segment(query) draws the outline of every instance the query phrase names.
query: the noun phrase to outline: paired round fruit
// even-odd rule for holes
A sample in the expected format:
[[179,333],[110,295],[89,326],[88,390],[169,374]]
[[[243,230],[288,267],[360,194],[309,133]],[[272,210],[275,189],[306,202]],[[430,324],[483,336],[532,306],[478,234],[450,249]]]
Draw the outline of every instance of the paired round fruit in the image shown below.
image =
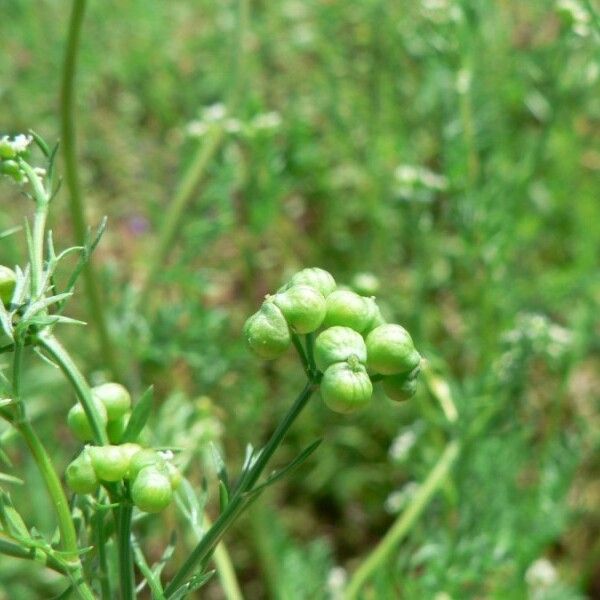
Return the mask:
[[131,396],[125,387],[120,384],[111,382],[99,385],[92,388],[92,394],[96,399],[100,400],[106,409],[107,417],[109,421],[113,421],[122,417],[131,410]]
[[315,340],[314,355],[317,368],[324,372],[330,365],[346,361],[352,356],[356,356],[360,363],[365,363],[367,359],[367,349],[362,336],[354,330],[348,327],[334,326],[323,331]]
[[4,305],[8,305],[11,301],[16,284],[16,275],[13,270],[3,265],[0,265],[0,300]]
[[90,455],[86,448],[84,449],[77,458],[68,465],[65,475],[66,481],[69,486],[75,493],[84,494],[89,494],[94,493],[97,488],[99,483],[98,478],[94,469]]
[[383,324],[371,331],[366,337],[367,359],[367,364],[372,371],[385,375],[391,375],[410,372],[417,367],[421,359],[420,355],[416,350],[411,336],[402,326],[395,324]]
[[303,334],[311,333],[320,327],[325,317],[326,311],[326,301],[322,293],[315,288],[307,285],[300,284],[292,286],[286,290],[273,296],[273,301],[281,311],[288,324],[296,333]]
[[[82,405],[78,403],[73,406],[69,411],[67,415],[67,423],[72,432],[80,441],[85,442],[91,441],[94,437],[94,433],[84,409]],[[102,426],[105,427],[108,421],[106,409],[100,400],[91,397]]]
[[357,361],[335,363],[327,368],[322,378],[320,388],[322,397],[325,403],[331,410],[344,414],[348,414],[366,406],[372,397],[373,387],[369,376],[364,366]]
[[152,513],[161,511],[168,506],[173,497],[173,489],[170,478],[168,473],[160,470],[154,466],[148,466],[140,471],[135,479],[131,488],[131,497],[135,505],[141,510]]
[[292,278],[288,286],[299,285],[301,284],[309,286],[317,290],[326,298],[336,289],[336,282],[332,275],[328,272],[315,266],[314,268],[306,268],[296,273]]
[[279,357],[288,349],[291,343],[291,336],[288,325],[284,316],[279,307],[272,302],[265,302],[259,311],[250,317],[246,322],[244,329],[244,333],[249,346],[254,353],[261,358],[271,360]]
[[337,290],[328,295],[326,302],[326,315],[323,323],[324,327],[341,326],[348,327],[360,333],[366,329],[374,315],[372,304],[367,301],[367,298],[360,296],[354,292],[347,290]]

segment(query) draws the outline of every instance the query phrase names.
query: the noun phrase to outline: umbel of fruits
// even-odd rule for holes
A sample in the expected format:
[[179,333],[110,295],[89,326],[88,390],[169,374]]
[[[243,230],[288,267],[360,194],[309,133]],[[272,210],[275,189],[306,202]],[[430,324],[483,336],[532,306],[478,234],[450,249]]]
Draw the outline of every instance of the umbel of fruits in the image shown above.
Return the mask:
[[354,330],[348,327],[334,326],[325,330],[318,335],[315,342],[314,353],[316,365],[319,370],[324,371],[332,364],[347,361],[351,356],[355,356],[363,365],[367,359],[367,349],[362,336]]
[[367,365],[373,371],[385,375],[391,375],[411,372],[419,365],[421,358],[415,348],[411,336],[402,326],[395,324],[383,324],[371,331],[366,337],[367,359]]
[[139,509],[148,512],[158,512],[162,510],[171,502],[173,495],[173,491],[170,478],[168,472],[157,468],[154,466],[148,466],[140,471],[133,483],[131,490],[131,496],[134,503]]
[[105,406],[108,421],[115,421],[128,413],[131,407],[131,396],[125,387],[117,383],[105,383],[92,388],[92,395]]
[[258,312],[251,316],[246,322],[244,328],[244,333],[247,341],[252,351],[258,356],[264,359],[275,359],[282,355],[289,347],[291,343],[291,336],[287,322],[283,314],[277,305],[270,301],[265,301]]
[[[80,441],[85,442],[91,441],[94,436],[90,423],[84,410],[82,405],[78,403],[73,406],[69,411],[67,417],[67,423],[72,432]],[[107,412],[105,406],[98,400],[92,397],[101,425],[105,427],[107,423]]]
[[4,265],[0,265],[0,300],[4,305],[8,305],[10,303],[16,284],[16,273]]
[[354,355],[346,362],[336,363],[328,367],[324,372],[320,388],[322,397],[326,405],[333,411],[345,414],[353,412],[367,405],[372,397],[373,387],[367,371]]
[[273,297],[273,302],[278,306],[285,318],[288,324],[296,333],[305,334],[312,332],[319,328],[323,322],[326,312],[326,302],[322,293],[315,288],[307,285],[300,284],[293,285],[284,291],[277,294]]
[[84,494],[91,494],[98,488],[98,478],[94,469],[88,449],[84,448],[77,458],[68,465],[66,471],[65,476],[67,484],[75,493]]

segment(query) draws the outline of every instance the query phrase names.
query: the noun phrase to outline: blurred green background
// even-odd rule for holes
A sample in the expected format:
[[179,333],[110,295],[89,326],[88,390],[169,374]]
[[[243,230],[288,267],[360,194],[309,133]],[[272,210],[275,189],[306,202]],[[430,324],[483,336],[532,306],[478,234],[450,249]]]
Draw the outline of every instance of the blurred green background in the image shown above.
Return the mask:
[[[419,2],[315,0],[250,1],[241,17],[238,2],[90,1],[84,24],[77,87],[79,155],[89,224],[96,225],[105,214],[110,224],[95,257],[112,333],[127,382],[136,392],[153,382],[158,390],[153,442],[158,445],[175,444],[188,449],[190,480],[209,479],[209,513],[215,515],[215,474],[207,442],[218,443],[235,473],[248,442],[262,442],[302,385],[302,373],[292,355],[272,364],[259,363],[245,349],[240,330],[246,317],[297,268],[316,265],[330,270],[339,282],[359,289],[376,277],[387,317],[406,325],[429,364],[450,387],[457,407],[463,450],[443,488],[373,580],[363,597],[456,600],[466,598],[600,599],[600,328],[600,202],[600,36],[598,6],[591,2],[426,0]],[[334,416],[316,397],[294,428],[278,460],[282,461],[321,436],[325,442],[307,463],[266,496],[226,539],[247,598],[312,599],[338,598],[341,584],[385,534],[444,449],[448,429],[437,401],[423,384],[413,402],[398,406],[378,394],[369,409],[353,417]],[[70,6],[66,1],[0,1],[0,132],[17,133],[33,128],[51,142],[58,139],[59,82]],[[63,423],[73,397],[55,372],[32,355],[29,360],[28,398],[60,465],[78,449]],[[136,290],[148,271],[164,216],[186,169],[209,143],[215,146],[174,240],[142,307],[134,309]],[[21,443],[4,432],[1,440],[28,484],[9,491],[41,531],[53,530],[43,486]],[[48,598],[59,589],[47,572],[1,557],[0,599]],[[94,382],[111,377],[91,328],[62,330],[61,337]],[[150,558],[159,558],[173,528],[180,530],[176,558],[185,556],[186,534],[174,511],[139,524]],[[1,182],[0,230],[20,224],[31,207],[13,187]],[[50,220],[59,246],[73,241],[64,188],[56,200]],[[0,263],[23,263],[23,240],[14,235],[0,244]],[[90,320],[82,288],[67,313]],[[216,577],[201,597],[223,598]]]

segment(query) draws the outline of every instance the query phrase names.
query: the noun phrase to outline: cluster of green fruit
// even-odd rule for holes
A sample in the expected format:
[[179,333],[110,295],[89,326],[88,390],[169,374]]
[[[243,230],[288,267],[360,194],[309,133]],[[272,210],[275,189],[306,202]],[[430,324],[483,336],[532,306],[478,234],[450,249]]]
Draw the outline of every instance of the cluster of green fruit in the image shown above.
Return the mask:
[[86,446],[82,451],[66,468],[66,482],[73,491],[80,494],[91,494],[96,491],[100,482],[117,482],[125,479],[131,483],[130,491],[132,502],[141,510],[147,512],[159,512],[168,506],[172,500],[174,491],[181,483],[181,475],[175,466],[155,450],[142,448],[138,443],[127,443],[120,445],[94,446]]
[[323,327],[314,344],[314,358],[316,367],[322,375],[320,383],[321,394],[326,404],[335,412],[348,413],[367,405],[373,394],[372,374],[381,380],[385,395],[396,401],[406,400],[415,394],[421,359],[408,332],[400,325],[386,323],[374,297],[366,297],[346,289],[339,289],[332,275],[319,268],[308,268],[298,272],[276,294],[267,296],[260,310],[248,319],[243,330],[250,349],[262,359],[276,359],[290,347],[293,334],[310,334]]
[[[118,445],[126,428],[131,408],[131,397],[124,387],[116,383],[106,383],[92,389],[92,396],[95,407],[110,440],[113,445],[97,446],[85,446],[81,453],[66,468],[66,482],[73,491],[80,494],[90,494],[95,492],[101,482],[116,482],[124,480],[130,482],[130,492],[133,503],[141,510],[148,512],[157,512],[165,508],[172,500],[174,491],[181,482],[181,475],[175,466],[160,453],[135,443],[125,443]],[[67,421],[70,428],[77,438],[84,442],[92,441],[93,437],[92,428],[81,405],[76,403],[69,411]]]

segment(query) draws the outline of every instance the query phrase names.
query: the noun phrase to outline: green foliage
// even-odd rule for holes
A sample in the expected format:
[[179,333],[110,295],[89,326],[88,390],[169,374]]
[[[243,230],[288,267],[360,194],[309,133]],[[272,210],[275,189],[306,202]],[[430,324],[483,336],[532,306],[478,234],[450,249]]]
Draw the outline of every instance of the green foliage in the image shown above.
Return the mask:
[[[156,386],[153,404],[146,395],[127,438],[172,451],[202,501],[186,508],[190,522],[166,509],[181,544],[192,548],[203,526],[201,511],[218,514],[219,494],[209,441],[217,445],[227,465],[242,465],[247,443],[267,438],[301,384],[291,351],[276,363],[262,364],[248,355],[240,333],[245,319],[280,282],[304,264],[321,264],[360,295],[376,294],[384,320],[405,324],[427,364],[413,401],[398,406],[376,385],[371,406],[354,416],[336,415],[317,402],[309,405],[282,447],[281,465],[291,462],[317,438],[326,438],[320,450],[261,500],[269,518],[261,528],[254,514],[227,540],[246,597],[317,597],[333,574],[350,576],[404,511],[452,437],[464,444],[448,480],[368,584],[373,598],[579,598],[597,594],[598,546],[598,349],[600,210],[597,200],[598,153],[593,144],[598,115],[598,19],[596,2],[416,2],[307,2],[251,3],[245,39],[236,41],[240,19],[236,3],[151,3],[136,0],[124,4],[89,3],[83,30],[76,92],[80,166],[90,226],[110,217],[95,259],[118,357],[134,400],[152,383]],[[67,18],[64,2],[7,2],[0,20],[1,134],[15,135],[32,127],[50,141],[59,138],[57,70],[62,61]],[[22,391],[31,418],[61,473],[80,448],[63,424],[74,398],[56,370],[26,351]],[[28,526],[42,533],[47,550],[55,528],[44,485],[24,445],[8,427],[0,424],[0,440],[5,474],[25,479],[25,487],[0,479]],[[136,292],[150,268],[149,259],[183,173],[218,134],[222,137],[194,191],[168,256],[159,264],[148,303],[137,307]],[[30,304],[29,323],[47,327],[46,309],[61,323],[66,300],[70,317],[93,323],[85,301],[80,259],[99,242],[92,234],[84,252],[74,248],[55,264],[52,305]],[[0,265],[22,264],[25,236],[13,232],[31,205],[8,177],[0,177]],[[64,591],[47,571],[27,561],[0,559],[0,597],[35,599]],[[113,380],[90,328],[62,328],[62,339],[94,384]],[[135,518],[135,531],[152,549],[172,547],[161,519]],[[0,404],[10,396],[8,359],[15,337],[0,306],[0,319],[9,332],[0,342]],[[58,209],[49,223],[61,248],[69,248],[70,226]],[[32,275],[15,269],[17,304]],[[7,157],[4,170],[15,180],[25,178],[17,162]],[[551,562],[546,580],[533,576],[544,558]],[[369,272],[381,283],[375,289],[354,275]],[[88,501],[76,505],[83,521],[92,513]],[[158,554],[147,559],[170,575]],[[226,586],[215,575],[206,586]],[[28,544],[43,544],[30,530]]]

